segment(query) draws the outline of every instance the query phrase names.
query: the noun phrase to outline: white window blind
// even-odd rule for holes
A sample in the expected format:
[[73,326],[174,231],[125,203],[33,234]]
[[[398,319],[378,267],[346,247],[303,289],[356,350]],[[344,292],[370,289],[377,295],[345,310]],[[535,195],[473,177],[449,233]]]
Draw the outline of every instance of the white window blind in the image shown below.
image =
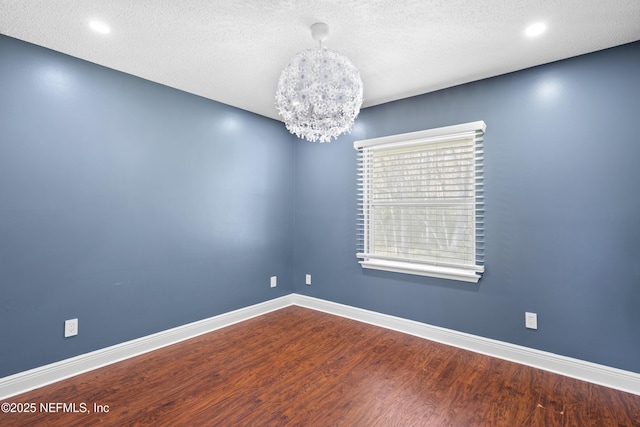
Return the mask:
[[465,124],[355,142],[354,146],[359,152],[359,198],[358,257],[363,268],[369,268],[473,282],[477,282],[484,269],[483,248],[483,224],[484,216],[483,193],[483,159],[482,142],[486,124],[481,121]]

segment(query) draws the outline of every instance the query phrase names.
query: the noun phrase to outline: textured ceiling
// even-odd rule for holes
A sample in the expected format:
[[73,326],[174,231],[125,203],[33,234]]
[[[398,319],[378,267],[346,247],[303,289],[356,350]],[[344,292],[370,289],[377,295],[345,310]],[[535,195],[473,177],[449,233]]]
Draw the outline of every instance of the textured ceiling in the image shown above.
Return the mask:
[[[155,0],[0,0],[0,33],[269,117],[279,118],[274,105],[274,95],[280,73],[294,53],[318,46],[311,37],[309,27],[318,20],[330,24],[330,35],[325,45],[348,56],[360,71],[364,84],[365,107],[513,71],[634,41],[640,40],[640,0],[353,0],[265,0],[259,1]],[[522,34],[526,26],[537,21],[545,21],[549,30],[539,38],[529,39]],[[107,35],[93,33],[88,26],[90,19],[103,19],[113,30]]]

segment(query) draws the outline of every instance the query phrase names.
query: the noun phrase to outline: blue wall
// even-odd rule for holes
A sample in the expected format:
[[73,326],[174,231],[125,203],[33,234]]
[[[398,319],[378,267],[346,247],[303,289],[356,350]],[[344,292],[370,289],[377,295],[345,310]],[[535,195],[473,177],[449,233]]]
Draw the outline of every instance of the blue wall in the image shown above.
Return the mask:
[[[275,121],[0,35],[0,377],[291,293],[294,138]],[[63,339],[63,321],[79,317],[79,336]],[[270,289],[268,277],[278,275],[278,288]]]
[[[638,126],[640,115],[640,41],[632,44],[362,110],[353,132],[328,145],[301,143],[295,145],[295,202],[294,285],[295,292],[615,367],[640,373],[640,148]],[[486,272],[478,285],[466,283],[361,269],[355,256],[356,180],[356,154],[352,142],[356,140],[462,123],[484,119],[487,125],[485,141]],[[538,312],[538,331],[524,328],[524,311]],[[312,274],[312,287],[304,286],[304,274]]]
[[[281,123],[0,35],[0,377],[287,294],[296,292],[640,373],[640,211],[637,121],[640,116],[640,42],[363,110],[352,133],[326,145],[294,140]],[[355,256],[356,185],[354,140],[474,121],[485,120],[486,272],[478,285],[361,269]],[[78,317],[80,336],[63,339],[63,320]],[[524,311],[538,312],[539,330],[524,329]],[[278,275],[278,288],[268,288],[270,275]],[[304,286],[304,274],[312,274],[313,286]]]

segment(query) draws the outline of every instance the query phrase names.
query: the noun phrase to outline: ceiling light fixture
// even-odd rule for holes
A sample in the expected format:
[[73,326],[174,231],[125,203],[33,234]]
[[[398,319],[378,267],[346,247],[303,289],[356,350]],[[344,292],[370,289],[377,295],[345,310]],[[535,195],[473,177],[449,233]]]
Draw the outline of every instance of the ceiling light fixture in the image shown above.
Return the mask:
[[528,37],[536,37],[540,35],[546,31],[546,24],[541,22],[539,22],[531,25],[526,28],[525,33]]
[[359,113],[363,98],[363,86],[358,70],[347,57],[323,46],[323,42],[328,38],[329,26],[324,23],[316,23],[311,26],[312,37],[319,42],[319,48],[302,51],[293,57],[280,76],[276,93],[276,106],[285,123],[287,129],[293,134],[312,142],[329,142],[343,133],[350,132],[354,122]]
[[107,34],[111,31],[109,26],[106,24],[102,22],[94,20],[93,20],[89,22],[89,24],[90,28],[96,32],[103,34]]

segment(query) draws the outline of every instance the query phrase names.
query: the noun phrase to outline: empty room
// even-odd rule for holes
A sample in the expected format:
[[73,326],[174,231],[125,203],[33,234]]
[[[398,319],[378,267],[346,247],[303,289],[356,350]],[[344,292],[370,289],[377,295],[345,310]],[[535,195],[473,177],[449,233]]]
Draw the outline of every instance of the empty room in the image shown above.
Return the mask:
[[166,425],[177,426],[640,426],[640,3],[636,0],[504,1],[218,1],[0,0],[0,426]]

